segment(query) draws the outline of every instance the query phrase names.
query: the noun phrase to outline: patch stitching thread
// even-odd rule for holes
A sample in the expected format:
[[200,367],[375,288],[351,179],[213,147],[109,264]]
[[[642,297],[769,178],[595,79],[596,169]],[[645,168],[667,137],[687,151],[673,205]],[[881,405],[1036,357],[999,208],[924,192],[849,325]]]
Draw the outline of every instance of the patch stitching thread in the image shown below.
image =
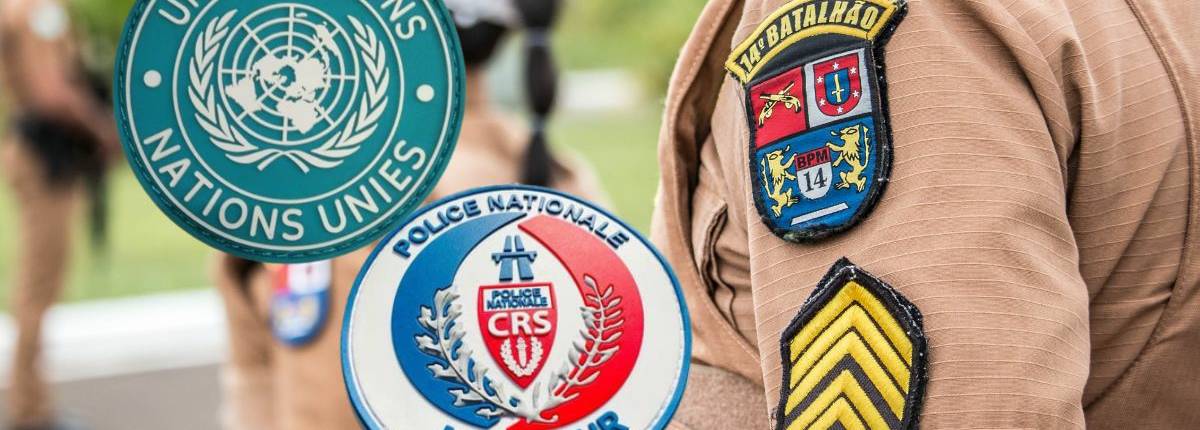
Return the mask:
[[780,337],[780,351],[783,368],[779,402],[774,415],[777,430],[812,427],[827,428],[840,420],[854,420],[856,425],[843,427],[896,430],[912,430],[917,428],[927,380],[928,346],[919,309],[890,286],[843,258],[834,265]]
[[[866,29],[837,23],[817,22],[813,26],[805,25],[804,29],[796,31],[772,44],[763,47],[767,51],[753,55],[758,41],[770,41],[770,29],[781,22],[781,18],[799,11],[804,7],[812,7],[819,0],[793,0],[768,16],[751,35],[734,49],[725,64],[726,69],[744,85],[750,81],[779,54],[795,44],[810,37],[828,34],[839,34],[869,40],[884,40],[894,29],[895,24],[899,22],[905,12],[906,1],[902,0],[857,0],[854,6],[859,7],[868,2],[883,9],[882,15],[876,17]],[[747,54],[752,55],[747,59],[758,57],[754,65],[747,69],[742,59]],[[817,15],[825,16],[825,9],[821,9]]]
[[[884,193],[890,179],[893,155],[883,48],[907,13],[907,3],[903,0],[796,0],[784,6],[768,17],[729,57],[725,68],[744,88],[744,104],[749,136],[748,168],[753,199],[761,220],[772,233],[788,242],[811,243],[837,235],[855,227],[868,217]],[[827,145],[842,171],[832,172],[823,180],[848,182],[846,175],[852,176],[858,196],[842,197],[846,202],[803,213],[785,222],[783,210],[806,201],[821,201],[822,197],[808,199],[784,189],[799,184],[791,145],[778,154],[759,152],[766,147],[808,138],[820,138],[815,133],[839,125],[870,124],[875,130],[862,127],[858,166],[845,170],[844,155],[835,144]],[[853,108],[843,116],[813,118],[807,112],[817,109],[818,100],[809,95],[811,80],[821,81],[812,75],[816,65],[838,56],[854,55],[858,51],[863,64],[856,77],[865,88],[858,108]],[[796,122],[783,126],[794,128],[790,133],[774,133],[768,143],[760,145],[760,119],[755,104],[758,94],[753,90],[790,73],[806,84],[792,90],[793,95],[799,93],[806,110]],[[856,33],[845,31],[816,31],[836,24],[823,22],[777,40],[774,44],[766,44],[768,30],[783,22],[818,11],[821,19],[827,19],[827,12],[845,15],[846,11],[828,5],[848,5],[852,8],[870,4],[882,10],[871,23],[870,29]],[[749,69],[739,65],[739,58],[758,45],[757,40],[771,48]],[[766,160],[777,155],[779,165],[769,165]],[[812,46],[797,46],[801,41],[815,40]],[[822,148],[807,148],[799,152],[815,152]],[[778,114],[781,106],[775,102],[773,113]],[[847,190],[846,184],[838,184],[837,190]],[[763,193],[771,193],[770,200]]]

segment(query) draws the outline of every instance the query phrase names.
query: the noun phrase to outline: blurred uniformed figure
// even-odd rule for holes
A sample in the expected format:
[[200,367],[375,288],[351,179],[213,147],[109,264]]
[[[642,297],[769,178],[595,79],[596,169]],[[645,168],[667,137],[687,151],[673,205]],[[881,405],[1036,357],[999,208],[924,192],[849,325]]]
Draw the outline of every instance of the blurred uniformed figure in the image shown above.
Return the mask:
[[[101,208],[99,199],[106,163],[119,155],[119,144],[109,109],[101,94],[83,73],[67,10],[58,0],[7,0],[0,4],[0,64],[8,121],[0,151],[0,170],[13,191],[18,223],[16,237],[11,239],[18,251],[10,294],[10,309],[19,330],[7,412],[15,429],[45,429],[66,428],[58,422],[48,387],[39,368],[43,316],[61,294],[66,273],[73,215],[81,195],[92,195],[94,207]],[[93,219],[94,228],[102,227],[103,219]]]
[[[798,339],[784,333],[828,270],[843,256],[891,287],[922,313],[928,368],[924,380],[901,389],[915,390],[920,428],[1153,429],[1200,429],[1200,165],[1200,8],[1188,1],[1122,0],[1003,1],[911,0],[874,65],[884,81],[893,163],[890,179],[877,205],[850,229],[818,241],[787,241],[767,227],[756,204],[750,141],[769,115],[804,115],[808,105],[785,106],[783,96],[800,94],[801,83],[780,93],[751,93],[733,72],[770,56],[772,46],[805,28],[850,21],[850,10],[902,6],[899,0],[710,0],[684,49],[671,82],[659,149],[662,177],[652,236],[677,272],[689,303],[695,338],[693,373],[674,426],[693,429],[773,428],[781,405],[785,423],[814,417],[799,398],[778,402],[805,387],[783,377],[785,370],[812,368],[799,351],[780,357]],[[838,416],[869,428],[902,428],[890,419],[872,421],[865,415]],[[785,62],[789,52],[816,53],[822,49],[804,40],[774,58]],[[782,195],[779,205],[803,204],[805,197]],[[832,377],[843,367],[814,369],[817,377]],[[876,399],[872,386],[858,379],[864,398]],[[832,326],[811,325],[813,337],[828,334]],[[914,376],[921,369],[900,367],[886,370]],[[775,108],[770,114],[757,109],[763,102]],[[780,174],[782,185],[797,180]]]
[[[328,262],[287,266],[261,265],[227,256],[221,258],[216,271],[217,283],[227,307],[231,340],[231,357],[223,377],[224,392],[223,421],[228,428],[242,430],[347,429],[360,427],[345,390],[339,353],[342,313],[355,278],[372,249],[366,248]],[[547,37],[558,8],[558,0],[505,1],[485,0],[446,1],[456,16],[467,69],[467,98],[461,134],[450,165],[429,199],[437,199],[475,187],[518,182],[548,186],[604,203],[606,199],[592,171],[583,163],[564,154],[551,155],[544,135],[546,122],[555,102],[556,78]],[[495,108],[488,98],[485,66],[506,34],[517,28],[525,30],[529,98],[534,114],[532,132],[516,125],[517,121]],[[328,280],[327,308],[322,327],[308,339],[287,339],[279,336],[279,325],[288,323],[278,307],[271,309],[290,282],[295,288],[297,278]],[[307,314],[321,306],[287,310],[293,316]]]

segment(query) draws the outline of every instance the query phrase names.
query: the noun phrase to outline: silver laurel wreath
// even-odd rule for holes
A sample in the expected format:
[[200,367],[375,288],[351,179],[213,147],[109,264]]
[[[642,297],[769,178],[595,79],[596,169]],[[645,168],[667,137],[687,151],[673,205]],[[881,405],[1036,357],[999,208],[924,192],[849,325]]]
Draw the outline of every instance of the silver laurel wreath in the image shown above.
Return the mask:
[[435,377],[454,383],[459,386],[448,391],[455,397],[454,405],[458,407],[473,405],[488,406],[475,412],[486,419],[506,416],[517,416],[536,419],[536,414],[520,408],[515,396],[509,394],[504,384],[499,384],[488,376],[490,369],[473,359],[473,351],[461,342],[466,332],[457,322],[462,313],[462,306],[456,303],[460,297],[452,286],[435,293],[434,308],[421,306],[420,324],[427,330],[426,334],[416,336],[418,347],[424,352],[445,362],[430,363],[428,367]]
[[229,123],[227,113],[217,101],[211,86],[216,56],[222,43],[230,34],[229,24],[237,10],[232,11],[213,19],[196,40],[193,58],[189,67],[189,98],[196,112],[195,117],[199,124],[210,136],[212,143],[224,152],[229,159],[240,164],[256,164],[260,172],[280,158],[289,158],[302,172],[307,173],[313,168],[327,169],[337,167],[348,157],[356,153],[362,144],[377,130],[379,121],[386,108],[390,73],[385,67],[384,45],[378,39],[374,30],[364,25],[353,17],[349,18],[355,31],[354,42],[361,49],[367,75],[365,95],[356,114],[351,115],[345,126],[325,143],[310,151],[292,149],[262,148],[252,143],[239,131]]
[[569,355],[570,367],[564,369],[559,383],[550,396],[559,404],[578,398],[580,389],[594,382],[600,375],[599,367],[608,362],[619,351],[620,345],[616,343],[623,334],[623,330],[618,330],[624,325],[623,310],[620,306],[622,297],[613,297],[614,288],[611,284],[602,290],[592,276],[585,274],[583,277],[585,285],[590,291],[584,294],[584,306],[580,308],[583,313],[586,327],[581,332],[581,338],[576,340]]
[[593,277],[584,274],[585,284],[589,291],[584,294],[585,305],[580,308],[586,323],[561,370],[551,374],[547,381],[552,382],[543,387],[542,382],[535,383],[527,396],[509,394],[507,384],[488,377],[490,369],[473,359],[471,349],[460,342],[467,332],[457,324],[463,308],[456,302],[460,297],[452,286],[435,293],[433,309],[422,305],[420,323],[428,333],[416,337],[419,348],[424,352],[447,363],[434,362],[427,367],[436,377],[459,385],[449,391],[455,398],[454,406],[481,405],[476,413],[484,418],[511,417],[522,418],[533,423],[556,423],[559,416],[544,417],[544,413],[578,397],[581,389],[595,382],[600,375],[599,367],[608,362],[620,349],[616,342],[622,335],[623,320],[620,297],[613,297],[614,289],[611,284],[602,291]]
[[526,377],[532,375],[541,362],[544,354],[543,346],[539,339],[531,337],[528,345],[524,337],[517,337],[516,347],[518,351],[519,359],[513,357],[513,343],[511,338],[505,339],[500,348],[500,354],[503,362],[508,369],[515,375],[519,377]]

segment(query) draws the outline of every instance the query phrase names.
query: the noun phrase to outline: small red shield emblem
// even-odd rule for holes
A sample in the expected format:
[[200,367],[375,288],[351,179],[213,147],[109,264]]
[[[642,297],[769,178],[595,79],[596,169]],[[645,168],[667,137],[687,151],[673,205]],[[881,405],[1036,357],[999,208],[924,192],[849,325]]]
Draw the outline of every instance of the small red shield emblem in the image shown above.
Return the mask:
[[856,51],[848,54],[833,58],[813,64],[816,104],[822,113],[831,117],[836,117],[855,112],[863,96],[861,74],[860,54]]
[[528,387],[537,377],[544,365],[553,345],[557,328],[557,312],[553,287],[550,283],[510,284],[479,287],[478,318],[485,345],[488,351],[502,370],[512,381],[523,389]]

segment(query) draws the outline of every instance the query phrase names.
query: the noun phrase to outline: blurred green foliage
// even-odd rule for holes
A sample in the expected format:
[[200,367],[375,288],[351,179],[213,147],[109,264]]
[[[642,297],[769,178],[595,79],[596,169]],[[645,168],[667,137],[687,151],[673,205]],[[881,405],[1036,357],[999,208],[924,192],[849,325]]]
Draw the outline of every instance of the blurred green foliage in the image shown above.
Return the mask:
[[69,7],[76,24],[76,29],[80,34],[85,65],[94,73],[104,76],[111,76],[116,49],[126,16],[132,7],[134,0],[70,0]]
[[[556,45],[564,66],[571,69],[598,68],[623,68],[631,70],[641,77],[654,94],[663,92],[681,48],[706,0],[567,0],[567,8],[557,28]],[[96,72],[110,74],[112,61],[125,18],[135,0],[70,0],[70,7],[85,40],[86,63]]]
[[598,68],[624,68],[635,72],[645,83],[652,94],[663,94],[681,48],[706,1],[702,0],[569,0],[566,13],[557,29],[556,46],[565,67],[573,69]]
[[[72,230],[73,249],[64,300],[70,301],[129,296],[160,292],[202,288],[210,283],[206,275],[212,253],[173,224],[158,210],[142,190],[130,171],[121,169],[114,173],[110,185],[110,233],[105,252],[97,254],[87,239],[85,222],[77,216],[78,221]],[[0,187],[0,237],[5,238],[0,244],[0,313],[7,309],[6,302],[11,295],[10,284],[14,276],[18,239],[15,203],[8,187]]]

